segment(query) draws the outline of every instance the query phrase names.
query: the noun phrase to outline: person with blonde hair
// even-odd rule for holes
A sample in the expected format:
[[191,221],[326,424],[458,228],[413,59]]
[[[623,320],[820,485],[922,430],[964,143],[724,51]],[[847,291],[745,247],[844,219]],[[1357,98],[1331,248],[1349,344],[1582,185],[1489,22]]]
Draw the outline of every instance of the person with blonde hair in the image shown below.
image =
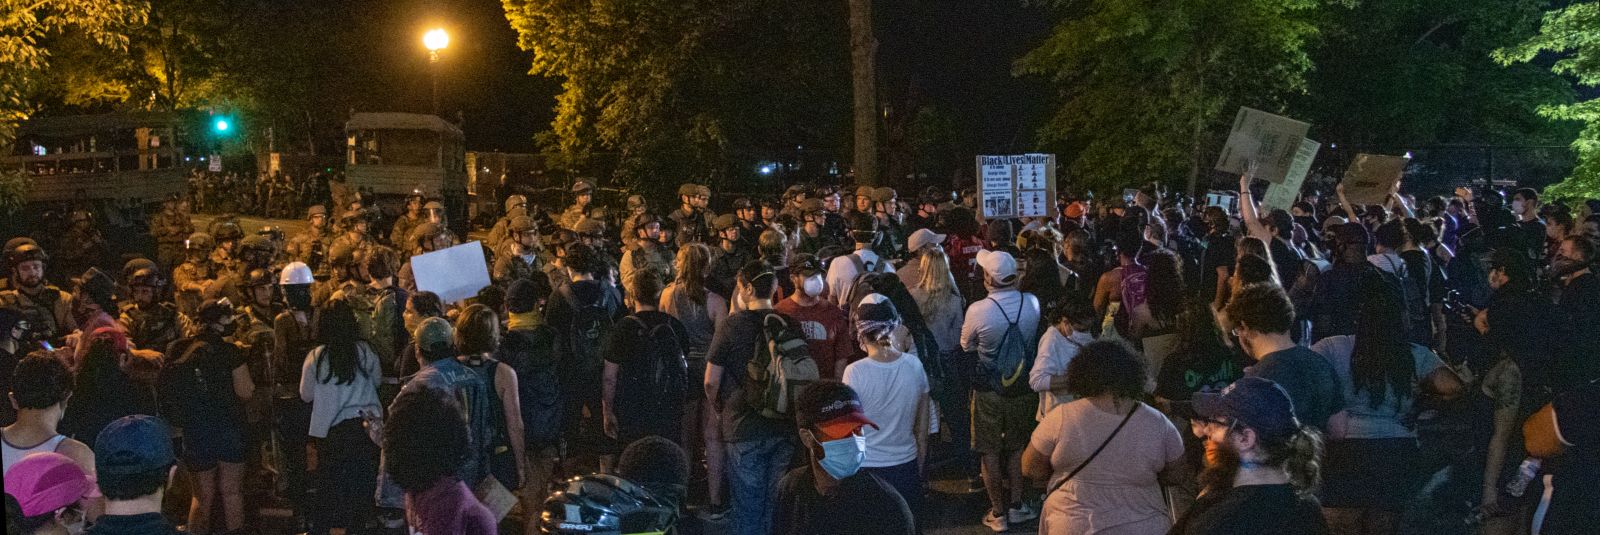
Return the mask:
[[[715,328],[728,314],[728,303],[722,296],[707,289],[706,278],[711,256],[710,248],[701,243],[686,243],[678,251],[674,265],[675,279],[662,291],[658,308],[679,320],[685,329],[687,343],[684,348],[689,378],[704,377],[706,357]],[[697,451],[702,444],[705,454],[711,518],[718,519],[727,511],[724,500],[724,451],[718,426],[718,414],[702,396],[692,395],[685,402],[682,444],[687,451]]]

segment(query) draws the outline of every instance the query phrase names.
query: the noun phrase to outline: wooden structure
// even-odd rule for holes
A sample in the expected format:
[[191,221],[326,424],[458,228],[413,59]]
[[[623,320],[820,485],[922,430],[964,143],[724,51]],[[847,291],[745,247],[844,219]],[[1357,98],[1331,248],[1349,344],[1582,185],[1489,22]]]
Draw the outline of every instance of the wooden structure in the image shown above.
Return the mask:
[[169,195],[184,193],[190,170],[207,164],[203,158],[186,153],[184,145],[185,123],[182,114],[165,112],[127,112],[106,114],[34,118],[23,125],[11,152],[3,156],[0,164],[19,167],[30,175],[31,183],[26,197],[28,202],[77,201],[127,199],[156,202]]
[[347,152],[345,175],[349,186],[368,189],[377,196],[379,204],[396,213],[406,195],[418,190],[428,197],[441,199],[451,217],[451,225],[463,236],[468,216],[467,206],[469,196],[463,133],[458,127],[434,115],[387,112],[356,113],[346,122]]

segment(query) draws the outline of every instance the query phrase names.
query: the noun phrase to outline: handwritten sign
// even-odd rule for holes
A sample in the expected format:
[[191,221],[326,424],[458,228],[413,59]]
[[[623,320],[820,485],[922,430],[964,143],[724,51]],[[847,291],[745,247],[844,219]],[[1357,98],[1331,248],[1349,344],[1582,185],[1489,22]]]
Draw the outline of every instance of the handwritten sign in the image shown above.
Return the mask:
[[1401,156],[1363,154],[1356,156],[1347,169],[1343,181],[1345,197],[1351,203],[1364,205],[1381,204],[1386,200],[1391,190],[1399,180],[1409,160]]
[[1261,203],[1261,209],[1263,213],[1276,209],[1289,209],[1298,197],[1316,155],[1320,148],[1320,143],[1309,139],[1302,139],[1301,143],[1289,168],[1288,173],[1283,182],[1270,184],[1267,189]]
[[978,156],[976,160],[979,179],[980,217],[984,220],[1023,217],[1055,217],[1055,156],[1048,154],[1022,154],[1024,155]]
[[489,285],[490,281],[482,246],[480,242],[474,241],[411,257],[411,263],[418,290],[435,292],[445,303],[457,303],[476,296],[479,290]]
[[1247,107],[1241,107],[1236,117],[1226,143],[1216,165],[1216,169],[1236,175],[1245,173],[1252,160],[1260,165],[1255,176],[1276,184],[1284,181],[1288,174],[1310,125],[1303,122]]

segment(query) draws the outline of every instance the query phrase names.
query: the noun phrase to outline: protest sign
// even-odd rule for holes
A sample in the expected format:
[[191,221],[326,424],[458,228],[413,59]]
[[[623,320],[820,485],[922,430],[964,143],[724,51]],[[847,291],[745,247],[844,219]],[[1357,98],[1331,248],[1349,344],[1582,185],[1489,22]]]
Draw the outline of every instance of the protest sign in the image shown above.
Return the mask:
[[1282,183],[1286,177],[1310,125],[1306,123],[1247,107],[1240,108],[1215,169],[1237,175],[1245,173],[1251,160],[1260,164],[1255,176],[1273,183]]
[[1270,184],[1267,189],[1261,201],[1261,212],[1267,213],[1275,209],[1289,209],[1298,197],[1302,187],[1308,175],[1312,163],[1320,147],[1320,143],[1307,139],[1302,139],[1301,143],[1289,168],[1288,173],[1283,182]]
[[1364,205],[1383,204],[1394,186],[1399,180],[1409,159],[1401,156],[1363,154],[1356,156],[1347,169],[1343,181],[1345,199],[1352,203]]
[[435,292],[444,303],[458,303],[466,299],[476,296],[477,292],[490,284],[489,276],[481,243],[474,241],[411,257],[411,263],[418,290]]
[[1056,215],[1055,196],[1055,156],[1047,154],[1025,154],[1000,156],[980,156],[976,158],[979,179],[979,215],[981,220],[1014,218],[1019,217],[1052,217]]

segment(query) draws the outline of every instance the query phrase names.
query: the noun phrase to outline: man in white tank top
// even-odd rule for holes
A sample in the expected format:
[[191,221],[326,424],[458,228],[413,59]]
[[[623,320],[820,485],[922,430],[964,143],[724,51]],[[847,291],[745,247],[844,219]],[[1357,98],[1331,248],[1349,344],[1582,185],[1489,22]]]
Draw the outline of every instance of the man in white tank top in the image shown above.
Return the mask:
[[64,414],[65,406],[71,392],[71,377],[64,364],[55,358],[42,355],[31,355],[21,360],[17,365],[9,400],[17,409],[17,422],[0,429],[3,439],[3,451],[4,469],[8,471],[12,465],[30,453],[41,452],[56,452],[67,456],[91,476],[95,473],[94,454],[84,443],[57,433],[57,426]]

